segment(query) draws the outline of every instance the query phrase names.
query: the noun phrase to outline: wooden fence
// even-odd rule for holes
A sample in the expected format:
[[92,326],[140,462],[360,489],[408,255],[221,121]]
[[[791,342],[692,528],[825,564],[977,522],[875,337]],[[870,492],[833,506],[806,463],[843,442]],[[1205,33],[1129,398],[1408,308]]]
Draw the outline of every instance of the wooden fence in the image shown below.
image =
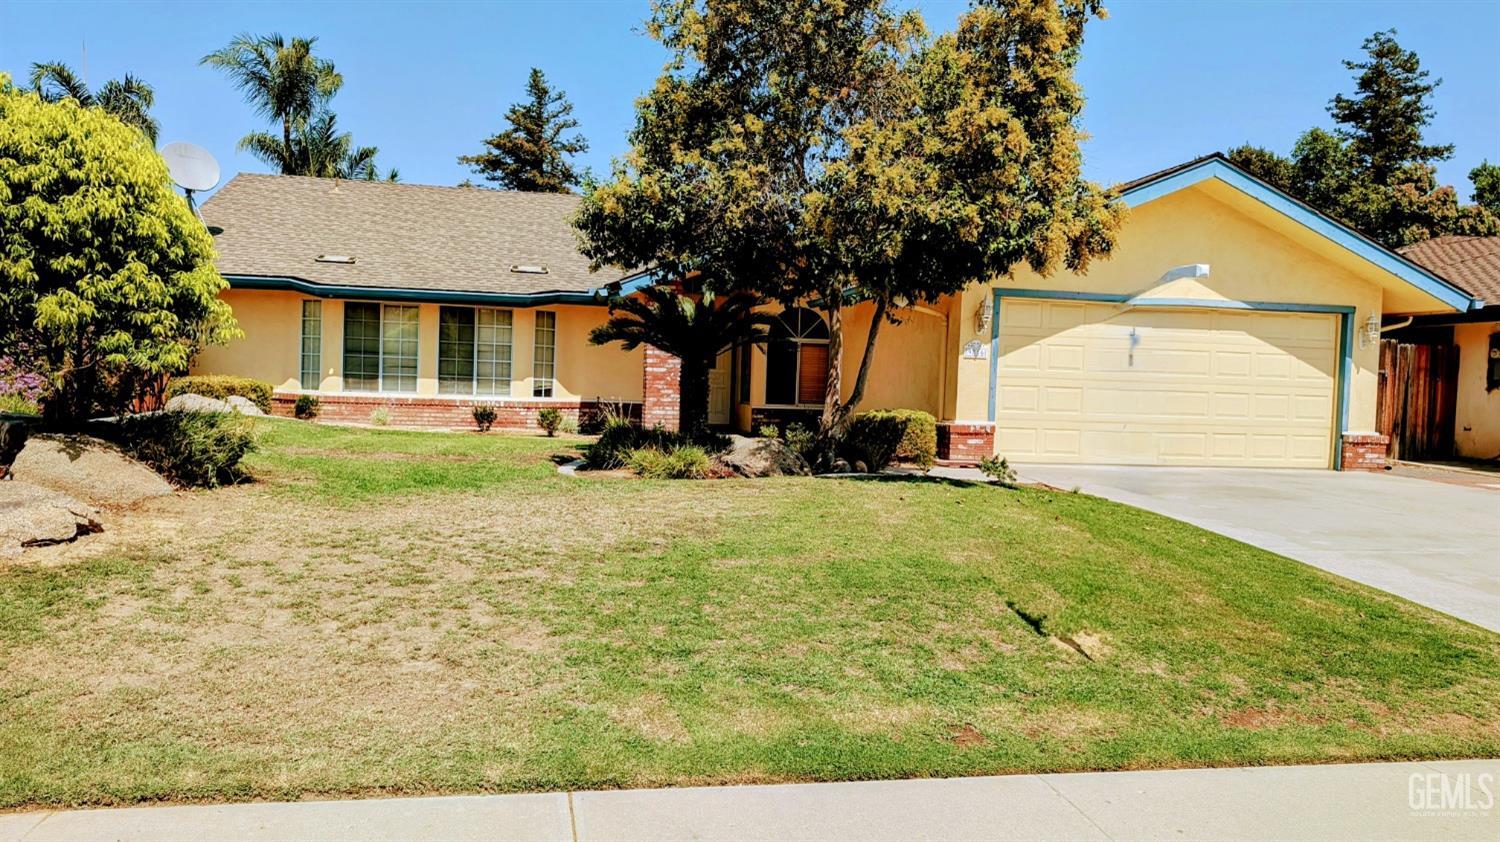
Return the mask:
[[1377,430],[1390,438],[1388,456],[1393,459],[1417,460],[1450,458],[1453,452],[1459,354],[1457,346],[1449,344],[1409,344],[1385,338],[1381,343],[1379,396],[1377,410]]

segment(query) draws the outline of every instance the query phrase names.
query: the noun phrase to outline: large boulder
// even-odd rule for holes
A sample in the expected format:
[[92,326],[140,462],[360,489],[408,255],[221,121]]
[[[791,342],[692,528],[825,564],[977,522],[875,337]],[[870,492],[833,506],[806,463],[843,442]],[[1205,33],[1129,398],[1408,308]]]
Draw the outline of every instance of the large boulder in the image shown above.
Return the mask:
[[739,475],[747,477],[786,476],[803,476],[812,474],[810,467],[803,457],[781,440],[769,438],[753,438],[735,435],[730,435],[730,447],[716,457],[720,464]]
[[172,486],[153,470],[131,458],[114,445],[91,436],[43,434],[32,437],[17,457],[13,466],[14,475],[23,482],[83,499],[93,505],[111,506],[132,505],[146,499],[171,494]]
[[229,404],[233,410],[248,416],[264,416],[265,414],[255,403],[248,398],[240,395],[231,395],[224,400]]
[[0,481],[0,557],[15,556],[25,547],[52,544],[73,540],[79,536],[103,530],[98,509],[69,495],[16,480]]
[[164,410],[170,412],[180,411],[185,412],[230,413],[235,411],[235,407],[226,401],[190,393],[176,395],[165,402]]
[[239,395],[231,395],[222,400],[192,393],[183,393],[170,398],[164,405],[164,411],[204,412],[225,414],[236,412],[249,416],[262,416],[266,414],[250,399]]

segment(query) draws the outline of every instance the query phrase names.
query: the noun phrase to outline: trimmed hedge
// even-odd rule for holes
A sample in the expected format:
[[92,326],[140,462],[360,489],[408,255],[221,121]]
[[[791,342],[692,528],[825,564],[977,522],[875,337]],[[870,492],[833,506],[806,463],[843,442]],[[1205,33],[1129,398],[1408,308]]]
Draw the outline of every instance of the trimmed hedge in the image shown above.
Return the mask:
[[877,410],[857,414],[851,419],[839,444],[839,450],[843,458],[851,463],[862,462],[868,472],[877,473],[884,470],[895,457],[904,437],[908,419],[889,411]]
[[935,463],[937,451],[937,422],[934,416],[929,413],[918,410],[891,410],[890,414],[904,418],[906,422],[905,430],[900,444],[895,455],[900,459],[911,462],[924,471],[931,469]]
[[168,384],[165,394],[167,399],[183,394],[195,394],[214,399],[223,400],[231,396],[241,396],[247,398],[264,412],[270,413],[273,388],[271,384],[249,378],[224,375],[200,375],[173,378]]
[[221,413],[182,411],[164,411],[123,417],[112,435],[126,451],[178,485],[211,487],[237,482],[248,476],[239,465],[242,458],[256,449],[253,420],[239,413]]

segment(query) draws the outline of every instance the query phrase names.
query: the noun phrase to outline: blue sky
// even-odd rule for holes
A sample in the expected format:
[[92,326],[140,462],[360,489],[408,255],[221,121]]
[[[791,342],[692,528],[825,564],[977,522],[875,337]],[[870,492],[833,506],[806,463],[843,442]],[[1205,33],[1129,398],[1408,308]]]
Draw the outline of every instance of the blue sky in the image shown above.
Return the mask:
[[[85,44],[91,84],[130,71],[155,85],[162,141],[189,140],[209,148],[228,173],[268,169],[234,147],[240,135],[262,126],[226,79],[196,61],[241,31],[318,37],[321,54],[334,61],[346,81],[334,104],[341,124],[359,143],[379,146],[383,166],[398,166],[406,182],[453,185],[469,175],[455,157],[478,150],[481,139],[501,127],[504,107],[519,98],[529,66],[540,66],[571,98],[592,148],[581,160],[602,174],[625,147],[635,98],[652,83],[666,54],[640,31],[647,2],[275,3],[79,3],[0,0],[0,70],[23,78],[34,61],[63,60],[81,69]],[[1456,157],[1440,166],[1440,177],[1468,196],[1467,171],[1483,158],[1500,162],[1500,2],[1139,2],[1109,1],[1110,18],[1090,25],[1079,74],[1090,102],[1083,121],[1092,138],[1085,148],[1087,174],[1104,183],[1118,182],[1247,141],[1285,152],[1306,127],[1330,124],[1324,108],[1332,94],[1352,88],[1340,59],[1357,56],[1362,38],[1379,29],[1397,27],[1401,43],[1418,51],[1426,67],[1445,80],[1434,100],[1438,113],[1427,138],[1457,145]],[[933,30],[950,29],[966,4],[947,0],[915,0]]]

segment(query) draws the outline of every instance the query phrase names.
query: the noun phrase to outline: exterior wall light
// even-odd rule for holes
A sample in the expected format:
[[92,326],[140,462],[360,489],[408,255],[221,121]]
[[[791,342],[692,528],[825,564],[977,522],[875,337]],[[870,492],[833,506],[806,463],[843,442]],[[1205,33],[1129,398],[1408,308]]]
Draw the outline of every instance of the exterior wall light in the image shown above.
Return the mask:
[[992,322],[994,306],[992,294],[987,294],[981,303],[975,314],[975,327],[977,333],[983,334],[989,331]]

